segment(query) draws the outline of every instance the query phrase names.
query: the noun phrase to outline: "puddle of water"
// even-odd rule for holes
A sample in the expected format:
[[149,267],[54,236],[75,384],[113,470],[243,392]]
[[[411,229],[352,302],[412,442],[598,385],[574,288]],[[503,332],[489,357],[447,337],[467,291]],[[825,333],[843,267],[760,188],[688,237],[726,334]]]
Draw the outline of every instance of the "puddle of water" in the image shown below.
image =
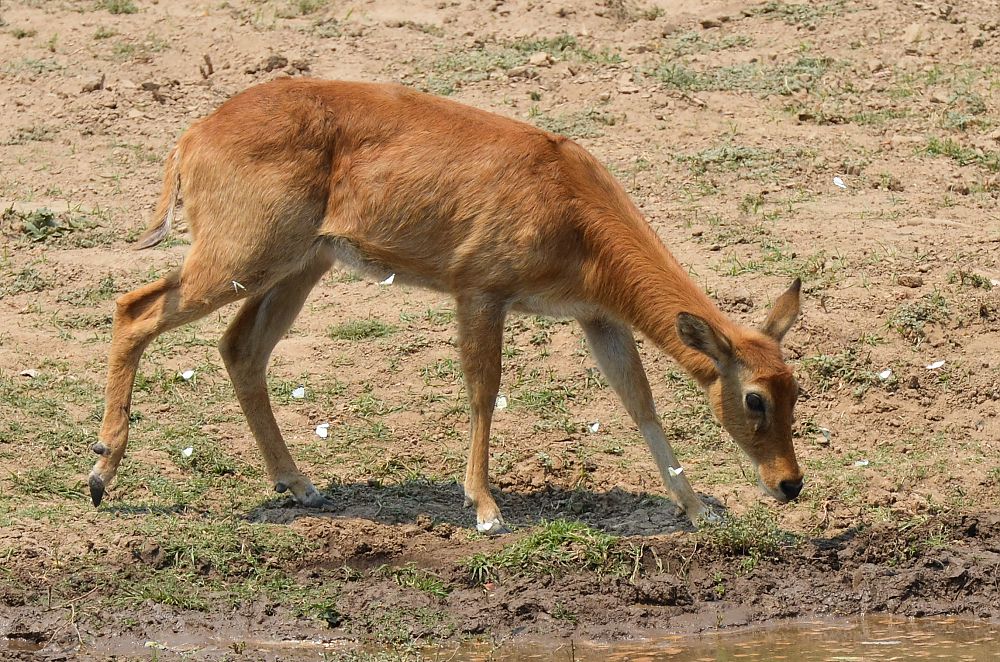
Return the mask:
[[592,643],[513,643],[496,648],[480,646],[464,647],[448,652],[443,648],[428,652],[428,660],[447,659],[456,662],[525,662],[544,661],[591,662],[760,662],[781,661],[874,662],[896,660],[947,660],[957,662],[997,662],[1000,658],[1000,625],[961,619],[934,619],[902,620],[883,618],[866,618],[850,621],[809,621],[759,630],[705,634],[697,636],[668,636],[656,639],[605,644]]
[[[531,642],[516,641],[494,646],[484,643],[433,646],[424,649],[422,659],[433,662],[767,662],[787,660],[794,662],[863,662],[941,660],[960,662],[1000,662],[1000,624],[962,619],[926,619],[906,620],[881,617],[844,621],[802,621],[773,627],[750,630],[729,630],[699,635],[666,635],[656,638],[614,643],[557,641]],[[333,659],[355,648],[351,641],[249,639],[237,641],[213,638],[209,640],[129,642],[117,640],[112,647],[117,654],[149,655],[155,650],[180,655],[187,659],[218,659],[218,653],[248,654],[287,661]],[[27,638],[0,639],[0,658],[4,651],[31,651],[42,647]],[[98,647],[95,651],[112,652],[105,647]]]

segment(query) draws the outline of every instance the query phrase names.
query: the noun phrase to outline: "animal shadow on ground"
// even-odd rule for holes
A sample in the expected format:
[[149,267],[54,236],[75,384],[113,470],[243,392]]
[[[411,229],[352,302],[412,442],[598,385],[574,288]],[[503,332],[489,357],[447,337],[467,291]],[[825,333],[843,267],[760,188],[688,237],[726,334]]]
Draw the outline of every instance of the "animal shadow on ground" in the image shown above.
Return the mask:
[[[248,519],[255,522],[288,523],[300,517],[322,517],[344,519],[361,518],[384,524],[415,523],[420,518],[472,529],[475,524],[474,510],[463,507],[464,492],[456,482],[411,480],[392,484],[367,483],[331,484],[323,491],[329,503],[321,508],[304,508],[289,498],[270,499],[248,512]],[[677,506],[664,497],[627,491],[617,487],[605,492],[549,486],[534,492],[493,492],[509,527],[520,528],[560,518],[576,520],[608,533],[623,536],[645,536],[692,530],[691,524]],[[708,503],[720,513],[725,509],[719,502],[709,498]]]

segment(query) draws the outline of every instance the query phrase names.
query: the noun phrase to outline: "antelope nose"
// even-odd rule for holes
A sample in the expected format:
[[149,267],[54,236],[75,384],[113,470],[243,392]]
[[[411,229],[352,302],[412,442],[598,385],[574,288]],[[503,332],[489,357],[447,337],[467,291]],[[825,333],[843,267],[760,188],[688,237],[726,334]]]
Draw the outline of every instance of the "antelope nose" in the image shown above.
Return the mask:
[[803,485],[803,479],[793,481],[789,480],[782,481],[779,483],[779,487],[782,493],[786,496],[789,501],[794,500],[801,492]]

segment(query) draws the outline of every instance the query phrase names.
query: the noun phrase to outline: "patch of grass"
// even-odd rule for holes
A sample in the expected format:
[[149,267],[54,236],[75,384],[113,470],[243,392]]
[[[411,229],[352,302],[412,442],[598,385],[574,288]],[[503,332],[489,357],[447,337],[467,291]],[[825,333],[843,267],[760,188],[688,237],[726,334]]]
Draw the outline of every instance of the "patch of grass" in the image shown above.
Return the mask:
[[64,66],[52,58],[47,58],[37,59],[35,58],[23,58],[16,61],[10,61],[4,65],[2,71],[9,74],[25,74],[31,77],[35,77],[44,73],[48,73],[61,70]]
[[391,578],[401,587],[415,589],[437,598],[443,599],[453,590],[442,579],[427,571],[417,568],[413,563],[400,567],[382,566],[377,572]]
[[213,574],[225,577],[243,577],[260,576],[270,569],[279,568],[302,557],[310,548],[310,542],[288,527],[269,524],[255,524],[236,518],[206,522],[178,517],[162,517],[138,524],[138,532],[159,548],[155,553],[159,567],[196,572],[203,575]]
[[131,14],[138,13],[139,9],[133,0],[99,0],[96,7],[105,10],[114,15]]
[[799,540],[791,534],[780,529],[774,516],[766,507],[758,505],[752,508],[742,515],[727,515],[721,523],[703,525],[695,535],[700,542],[712,550],[729,557],[742,557],[741,565],[746,572],[751,572],[762,559],[779,559],[783,551],[797,545]]
[[497,552],[476,554],[465,563],[476,583],[500,580],[504,574],[523,574],[532,576],[559,575],[565,572],[582,570],[622,577],[632,575],[642,554],[643,548],[591,528],[584,524],[565,520],[557,520],[544,523],[523,539],[504,547]]
[[28,468],[18,473],[11,474],[10,479],[14,487],[24,494],[36,497],[43,496],[55,496],[67,499],[80,500],[84,498],[83,484],[81,480],[70,483],[66,483],[66,477],[57,471],[53,465],[49,464],[43,467]]
[[621,56],[608,50],[594,51],[581,46],[573,35],[563,34],[554,37],[518,40],[507,42],[478,45],[474,48],[451,52],[425,65],[422,69],[429,72],[422,87],[424,91],[447,96],[464,84],[491,78],[495,72],[504,72],[527,63],[532,53],[545,52],[557,59],[571,59],[575,61],[602,64],[621,63]]
[[781,157],[780,153],[775,151],[761,148],[727,144],[716,147],[708,148],[692,154],[681,154],[676,157],[677,161],[689,164],[694,174],[704,174],[712,170],[735,170],[743,168],[754,168],[763,163],[770,163]]
[[456,627],[451,616],[440,610],[429,607],[399,607],[377,601],[351,620],[350,625],[352,630],[375,643],[384,646],[392,646],[395,650],[412,645],[422,639],[437,639],[450,637],[454,634]]
[[54,131],[51,129],[42,125],[36,125],[31,127],[17,129],[9,138],[0,143],[5,146],[19,145],[23,145],[29,142],[50,142],[54,140]]
[[710,36],[700,32],[690,31],[681,34],[672,40],[668,48],[675,57],[701,52],[726,50],[736,48],[748,47],[753,44],[753,38],[741,35],[726,35],[718,37]]
[[443,358],[437,360],[434,364],[421,368],[421,373],[426,384],[433,380],[441,380],[449,382],[454,382],[462,377],[462,372],[460,364],[456,359],[450,358]]
[[554,413],[568,413],[567,403],[576,397],[575,390],[564,384],[554,384],[546,387],[534,389],[523,389],[514,396],[514,402],[540,415],[548,415]]
[[7,279],[7,283],[0,287],[0,293],[7,295],[13,295],[44,291],[50,287],[51,283],[46,279],[33,267],[26,267],[12,277]]
[[897,332],[906,339],[918,345],[926,337],[925,325],[929,323],[944,323],[950,316],[950,304],[938,291],[924,295],[919,299],[901,304],[890,316],[886,325]]
[[366,385],[365,390],[350,402],[350,407],[353,413],[362,418],[369,418],[379,416],[383,416],[399,409],[391,407],[372,393],[370,385]]
[[949,283],[958,283],[965,286],[987,290],[991,290],[993,286],[990,278],[979,274],[961,269],[949,273],[947,278]]
[[31,29],[14,28],[10,30],[10,34],[17,40],[33,37],[37,35],[37,30]]
[[351,341],[368,340],[389,336],[398,329],[394,326],[375,319],[362,319],[347,322],[330,327],[327,332],[328,336],[334,339]]
[[930,137],[923,149],[924,154],[947,156],[962,166],[975,165],[986,169],[992,172],[1000,172],[1000,151],[992,151],[963,146],[951,138],[944,138]]
[[599,137],[603,135],[603,127],[616,125],[617,118],[612,114],[593,109],[554,115],[549,115],[533,108],[529,116],[535,125],[547,131],[575,139]]
[[284,14],[278,14],[288,18],[286,14],[289,13],[294,16],[304,16],[315,13],[328,6],[328,0],[293,0],[287,4],[289,11]]
[[845,384],[861,387],[867,387],[879,383],[879,377],[871,368],[871,361],[869,356],[860,354],[856,348],[852,346],[843,352],[830,355],[824,354],[802,358],[801,364],[814,380],[821,392],[827,391],[839,384]]
[[798,3],[788,3],[776,0],[771,0],[753,10],[755,14],[769,18],[777,18],[790,25],[803,26],[815,26],[823,19],[843,13],[845,6],[845,0],[838,0],[827,3],[814,3],[810,2]]
[[779,65],[766,66],[756,62],[701,70],[692,68],[671,58],[666,59],[650,74],[667,88],[689,91],[723,91],[746,92],[765,97],[776,94],[790,95],[800,90],[808,89],[825,74],[831,65],[831,61],[823,58],[802,56],[794,61]]
[[92,306],[109,300],[117,294],[119,289],[112,274],[108,274],[95,286],[82,289],[69,294],[60,295],[57,300],[61,302],[71,303],[77,306]]
[[168,43],[154,33],[148,33],[144,40],[138,41],[120,41],[115,44],[112,49],[112,59],[121,62],[127,61],[142,62],[148,62],[152,60],[152,55],[167,49]]
[[103,26],[99,26],[93,35],[93,40],[100,40],[107,39],[114,36],[118,34],[116,30]]
[[760,273],[768,275],[779,275],[787,277],[798,276],[808,283],[808,288],[813,291],[828,286],[836,278],[836,274],[848,265],[842,258],[829,256],[823,250],[807,256],[799,256],[784,246],[773,243],[766,243],[759,257],[744,259],[735,256],[728,258],[723,262],[721,272],[731,276],[738,276],[750,273]]
[[0,217],[0,224],[16,226],[20,233],[33,242],[44,242],[62,237],[74,232],[93,229],[98,224],[86,215],[77,211],[72,211],[59,214],[46,208],[42,208],[31,211],[18,211],[11,207],[3,211]]

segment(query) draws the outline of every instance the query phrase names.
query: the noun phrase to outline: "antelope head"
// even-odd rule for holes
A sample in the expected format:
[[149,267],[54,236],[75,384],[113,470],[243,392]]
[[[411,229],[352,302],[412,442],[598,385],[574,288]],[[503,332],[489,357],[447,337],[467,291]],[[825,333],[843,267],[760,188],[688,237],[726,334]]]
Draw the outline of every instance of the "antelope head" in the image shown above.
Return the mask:
[[680,338],[688,346],[708,356],[716,366],[716,377],[705,388],[713,413],[752,462],[764,491],[782,503],[795,499],[803,487],[803,474],[797,461],[792,441],[793,410],[798,396],[798,385],[789,366],[783,360],[779,342],[794,323],[800,311],[800,279],[796,280],[777,300],[760,331],[736,327],[724,333],[708,324],[703,318],[686,313],[679,314],[676,323]]

